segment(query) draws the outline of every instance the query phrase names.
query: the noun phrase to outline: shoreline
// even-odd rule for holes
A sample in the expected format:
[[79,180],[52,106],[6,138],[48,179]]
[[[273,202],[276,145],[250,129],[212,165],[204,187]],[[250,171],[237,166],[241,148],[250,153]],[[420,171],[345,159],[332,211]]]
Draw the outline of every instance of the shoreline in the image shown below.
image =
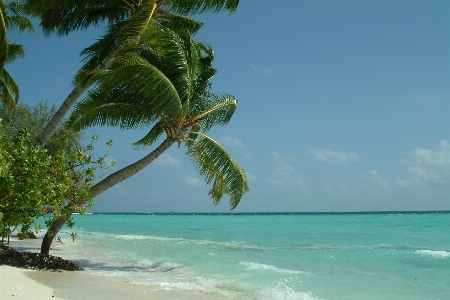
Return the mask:
[[[6,265],[0,265],[0,299],[8,299],[39,300],[43,299],[74,300],[84,299],[89,300],[110,299],[131,299],[142,300],[146,299],[159,300],[173,300],[177,299],[196,300],[206,300],[211,298],[206,295],[191,291],[184,291],[169,289],[165,289],[158,285],[133,283],[125,279],[111,278],[107,276],[91,274],[89,270],[79,271],[49,271],[18,268]],[[4,244],[19,251],[39,252],[40,246],[42,239],[35,239],[19,240],[15,237],[10,237],[10,245]],[[50,255],[59,256],[57,249],[51,248]]]

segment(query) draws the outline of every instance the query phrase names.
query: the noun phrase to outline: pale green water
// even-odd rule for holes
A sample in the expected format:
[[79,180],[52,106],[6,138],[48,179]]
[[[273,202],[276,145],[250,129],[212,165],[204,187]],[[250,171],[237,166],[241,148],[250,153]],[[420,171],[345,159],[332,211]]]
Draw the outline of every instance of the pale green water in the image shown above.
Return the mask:
[[92,273],[123,278],[134,282],[159,285],[161,289],[169,289],[181,291],[195,291],[212,299],[323,299],[327,300],[346,299],[450,299],[450,213],[406,214],[386,214],[284,215],[131,215],[123,214],[75,216],[75,231],[80,236],[73,244],[67,234],[61,236],[64,242],[57,254],[77,261]]

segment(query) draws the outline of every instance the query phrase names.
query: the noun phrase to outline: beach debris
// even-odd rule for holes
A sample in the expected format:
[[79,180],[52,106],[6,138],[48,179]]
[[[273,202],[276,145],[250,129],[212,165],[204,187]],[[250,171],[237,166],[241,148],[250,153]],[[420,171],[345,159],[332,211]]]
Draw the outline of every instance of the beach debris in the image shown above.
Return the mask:
[[18,251],[7,246],[3,244],[0,244],[0,265],[7,265],[27,269],[55,271],[63,270],[70,271],[85,270],[77,264],[69,260],[66,260],[59,257],[37,253],[30,252],[26,251]]

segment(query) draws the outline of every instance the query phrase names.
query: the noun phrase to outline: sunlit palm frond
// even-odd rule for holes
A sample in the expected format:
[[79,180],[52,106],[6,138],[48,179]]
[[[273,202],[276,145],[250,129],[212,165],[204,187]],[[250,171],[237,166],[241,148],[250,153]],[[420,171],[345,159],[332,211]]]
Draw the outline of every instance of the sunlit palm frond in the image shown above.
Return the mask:
[[225,10],[229,11],[231,13],[235,11],[239,3],[239,0],[171,0],[167,2],[168,9],[181,14],[194,14],[206,12],[219,12]]
[[159,19],[161,25],[177,33],[182,33],[190,35],[195,35],[198,31],[203,25],[203,22],[184,16],[176,14],[169,14],[171,13],[160,16]]
[[78,104],[69,121],[70,125],[78,129],[96,125],[118,126],[122,128],[134,128],[154,121],[156,117],[163,118],[171,118],[180,114],[181,110],[181,103],[175,88],[160,70],[149,64],[131,64],[129,65],[111,65],[118,68],[104,73],[97,78],[96,86],[81,103]]
[[230,205],[231,209],[235,208],[238,204],[244,193],[249,191],[247,179],[245,172],[232,158],[228,152],[218,143],[209,137],[203,134],[198,132],[201,137],[199,141],[188,145],[186,153],[190,158],[201,176],[205,177],[207,184],[213,184],[210,194],[216,203],[220,200],[223,194],[229,194],[230,198]]
[[236,109],[239,102],[232,96],[227,94],[216,94],[210,92],[205,100],[205,106],[203,112],[196,116],[191,119],[202,120],[202,131],[207,132],[213,127],[217,125],[224,125],[228,124]]
[[88,127],[99,125],[102,126],[118,126],[124,128],[128,128],[132,127],[132,124],[141,120],[140,108],[135,106],[131,103],[118,103],[113,101],[114,97],[113,93],[107,94],[100,94],[95,91],[90,91],[85,100],[77,105],[74,111],[68,119],[67,126],[78,131]]
[[109,27],[105,35],[104,35],[94,44],[84,49],[81,53],[84,63],[82,70],[92,70],[98,67],[103,61],[112,51],[119,50],[121,44],[130,39],[137,39],[142,33],[150,28],[160,27],[155,21],[152,21],[152,17],[155,9],[155,5],[148,5],[137,13],[133,14],[128,20],[115,23]]
[[187,102],[189,98],[190,88],[190,79],[189,75],[190,61],[185,48],[186,47],[184,39],[187,37],[182,37],[171,31],[167,30],[163,30],[149,40],[150,45],[152,46],[153,52],[158,58],[159,62],[159,68],[173,84],[176,88],[179,96],[183,104]]

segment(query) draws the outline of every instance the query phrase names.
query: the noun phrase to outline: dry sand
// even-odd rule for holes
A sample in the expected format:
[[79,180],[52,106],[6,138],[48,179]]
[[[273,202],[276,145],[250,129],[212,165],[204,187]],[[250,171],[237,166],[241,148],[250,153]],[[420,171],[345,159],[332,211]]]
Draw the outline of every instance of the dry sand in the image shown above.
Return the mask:
[[1,265],[0,268],[0,299],[4,300],[9,299],[37,300],[46,299],[62,299],[54,290],[27,277],[27,273],[38,272]]

